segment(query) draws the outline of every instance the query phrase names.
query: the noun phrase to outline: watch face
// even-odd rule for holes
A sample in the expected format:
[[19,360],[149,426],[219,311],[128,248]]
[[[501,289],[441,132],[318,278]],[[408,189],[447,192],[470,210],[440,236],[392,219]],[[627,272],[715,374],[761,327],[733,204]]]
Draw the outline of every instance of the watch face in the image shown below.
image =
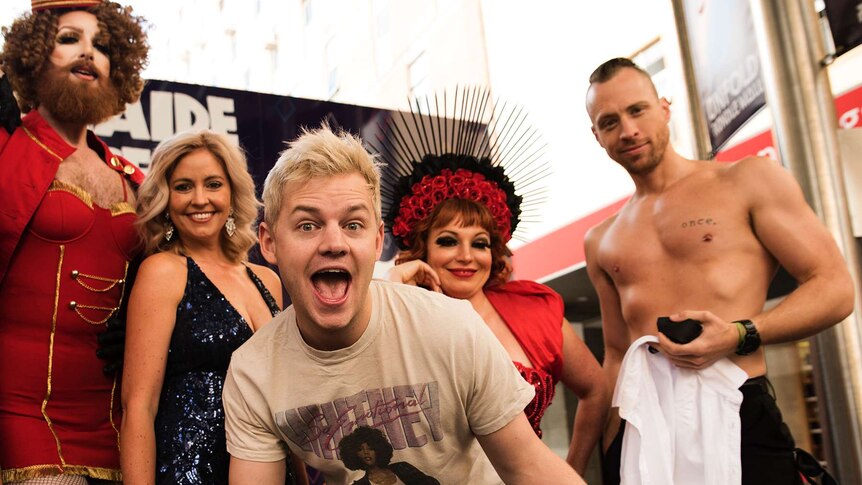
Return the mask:
[[736,353],[739,355],[746,355],[750,354],[759,348],[761,341],[759,334],[754,324],[749,320],[740,320],[739,322],[745,327],[746,331],[742,344]]
[[746,352],[750,354],[759,348],[760,344],[760,340],[759,335],[755,334],[747,334],[744,345]]

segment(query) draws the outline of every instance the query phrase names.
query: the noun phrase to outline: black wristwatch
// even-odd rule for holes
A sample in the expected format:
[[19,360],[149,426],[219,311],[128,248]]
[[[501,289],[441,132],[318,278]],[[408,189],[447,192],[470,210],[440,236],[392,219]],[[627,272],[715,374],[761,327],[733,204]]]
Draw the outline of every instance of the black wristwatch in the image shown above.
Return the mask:
[[745,328],[745,334],[742,340],[738,346],[735,353],[739,355],[749,355],[758,349],[761,344],[761,338],[754,324],[751,320],[740,320],[733,322],[743,325]]

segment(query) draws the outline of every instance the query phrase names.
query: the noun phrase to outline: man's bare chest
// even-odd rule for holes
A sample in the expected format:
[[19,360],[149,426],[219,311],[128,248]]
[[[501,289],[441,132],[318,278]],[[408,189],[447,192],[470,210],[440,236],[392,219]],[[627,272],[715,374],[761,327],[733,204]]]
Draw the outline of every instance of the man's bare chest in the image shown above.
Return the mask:
[[747,208],[737,199],[720,194],[707,192],[695,197],[661,197],[625,207],[605,233],[598,251],[598,263],[619,284],[659,277],[672,277],[677,273],[707,266],[732,257],[746,246],[757,243],[752,232]]
[[121,173],[110,168],[94,153],[76,153],[62,161],[55,176],[57,180],[79,187],[89,194],[95,204],[101,207],[108,208],[119,202],[126,201],[130,203],[134,202],[131,191]]

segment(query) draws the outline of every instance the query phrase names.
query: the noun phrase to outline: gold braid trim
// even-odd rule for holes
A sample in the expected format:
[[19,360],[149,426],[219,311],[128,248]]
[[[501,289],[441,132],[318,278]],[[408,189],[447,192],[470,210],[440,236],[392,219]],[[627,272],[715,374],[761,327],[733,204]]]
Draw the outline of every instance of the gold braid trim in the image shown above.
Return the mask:
[[22,128],[29,138],[39,146],[47,152],[59,160],[63,162],[63,158],[53,151],[43,143],[31,132],[23,125]]
[[112,427],[116,433],[117,437],[117,447],[119,453],[121,451],[120,444],[120,431],[115,422],[114,423],[113,409],[117,387],[118,382],[119,378],[115,372],[111,393],[110,406],[108,411],[109,413],[109,420]]
[[56,330],[60,284],[60,278],[62,269],[65,250],[65,245],[60,245],[55,287],[54,304],[49,342],[48,370],[46,390],[46,393],[41,406],[41,412],[45,420],[47,425],[53,436],[56,443],[58,457],[62,465],[66,465],[62,453],[60,441],[54,428],[51,420],[47,412],[47,408],[50,398],[52,390],[52,376],[53,362],[54,342]]
[[[77,185],[57,179],[54,179],[49,187],[48,191],[62,191],[70,193],[78,198],[92,210],[94,205],[91,194],[81,187]],[[110,209],[112,217],[125,214],[135,214],[136,210],[133,205],[126,201],[120,201],[111,205]]]
[[21,481],[35,478],[65,475],[72,475],[85,476],[98,479],[112,481],[122,481],[122,474],[120,470],[97,467],[92,467],[81,465],[70,465],[64,466],[53,464],[48,465],[35,465],[22,468],[8,469],[3,469],[0,473],[0,479],[5,483]]
[[136,212],[135,208],[129,203],[124,201],[115,203],[111,207],[111,212],[112,216],[117,216],[123,214],[135,214]]
[[120,296],[119,300],[116,305],[118,309],[122,307],[122,303],[125,295],[125,285],[127,281],[128,274],[128,270],[130,262],[126,260],[124,268],[124,272],[121,285],[123,285],[122,291],[120,292]]
[[93,206],[92,198],[90,194],[82,188],[76,185],[66,182],[60,180],[54,179],[49,187],[49,191],[64,191],[72,194],[78,198],[92,210]]
[[33,10],[62,7],[73,6],[80,6],[85,7],[98,5],[101,0],[31,0],[31,6]]

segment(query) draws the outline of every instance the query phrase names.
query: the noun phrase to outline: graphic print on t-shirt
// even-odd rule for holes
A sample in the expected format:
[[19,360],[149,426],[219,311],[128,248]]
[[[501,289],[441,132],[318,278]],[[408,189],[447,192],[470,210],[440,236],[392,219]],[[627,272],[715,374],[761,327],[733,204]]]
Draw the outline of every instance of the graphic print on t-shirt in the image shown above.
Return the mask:
[[440,485],[438,480],[424,473],[412,464],[402,461],[392,462],[393,454],[393,448],[379,429],[364,426],[360,426],[340,441],[338,450],[344,464],[348,469],[363,471],[365,475],[353,484],[391,484],[402,483],[406,485]]
[[393,448],[397,450],[422,447],[430,441],[440,441],[444,438],[440,418],[440,403],[438,382],[430,382],[364,390],[329,402],[314,404],[275,413],[275,423],[285,436],[298,447],[323,459],[340,459],[338,448],[341,439],[360,426],[372,427],[381,430]]

